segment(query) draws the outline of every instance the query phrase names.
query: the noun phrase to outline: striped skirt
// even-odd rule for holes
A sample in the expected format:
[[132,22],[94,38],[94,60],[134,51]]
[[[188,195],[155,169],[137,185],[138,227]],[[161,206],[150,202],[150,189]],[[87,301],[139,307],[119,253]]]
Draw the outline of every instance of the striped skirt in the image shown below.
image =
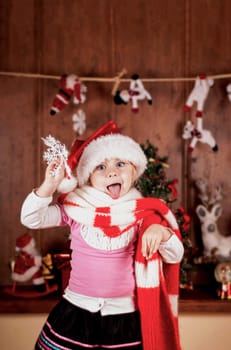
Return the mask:
[[35,350],[68,350],[91,349],[99,349],[142,350],[141,339],[140,321],[138,311],[125,314],[102,316],[100,312],[92,313],[76,306],[70,303],[66,300],[62,299],[51,312],[39,336],[35,346]]

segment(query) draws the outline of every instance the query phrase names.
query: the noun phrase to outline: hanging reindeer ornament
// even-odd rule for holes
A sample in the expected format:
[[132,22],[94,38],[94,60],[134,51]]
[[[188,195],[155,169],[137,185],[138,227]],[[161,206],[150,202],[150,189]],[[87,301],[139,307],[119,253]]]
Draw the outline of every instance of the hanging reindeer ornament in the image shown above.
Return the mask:
[[217,186],[212,193],[209,190],[208,182],[204,179],[200,179],[196,181],[196,186],[199,191],[199,197],[202,203],[196,207],[196,213],[200,221],[201,225],[201,229],[203,248],[204,248],[203,253],[204,257],[209,258],[215,257],[219,260],[224,260],[231,259],[231,236],[225,236],[221,234],[218,227],[217,222],[222,213],[222,207],[219,202],[222,198],[221,187]]
[[196,78],[194,86],[192,90],[187,99],[186,103],[184,107],[184,111],[186,112],[190,111],[194,103],[198,104],[197,105],[197,108],[196,117],[202,117],[205,102],[207,98],[210,89],[213,85],[214,84],[214,80],[210,78],[207,78],[205,74],[201,74]]
[[[128,90],[118,90],[114,88],[113,89],[113,95],[114,103],[118,105],[122,104],[126,104],[125,105],[129,102],[131,102],[132,106],[132,111],[136,114],[139,110],[138,102],[147,99],[148,104],[152,105],[152,98],[149,92],[145,89],[143,84],[138,74],[134,74],[131,78],[130,85]],[[117,81],[116,84],[118,85]]]
[[187,121],[183,129],[183,131],[182,138],[186,140],[191,139],[191,141],[188,148],[188,152],[193,152],[197,143],[199,142],[207,144],[210,146],[213,152],[217,152],[218,150],[218,146],[215,139],[212,134],[209,130],[203,129],[202,124],[202,118],[198,118],[197,121],[198,125],[196,128],[194,125],[191,121]]

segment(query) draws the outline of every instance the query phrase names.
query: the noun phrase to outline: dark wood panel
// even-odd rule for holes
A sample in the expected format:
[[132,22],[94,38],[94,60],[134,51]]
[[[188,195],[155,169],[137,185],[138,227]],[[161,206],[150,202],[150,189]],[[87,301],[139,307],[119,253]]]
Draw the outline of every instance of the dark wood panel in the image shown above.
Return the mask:
[[110,2],[104,1],[86,1],[82,0],[69,2],[68,7],[64,1],[56,1],[52,0],[48,2],[44,1],[42,14],[36,14],[40,17],[43,33],[42,42],[44,59],[43,64],[43,68],[48,72],[57,74],[62,73],[74,73],[84,75],[107,75],[111,73],[111,38],[110,15]]
[[222,0],[221,2],[214,0],[208,1],[190,1],[189,9],[190,15],[190,25],[189,29],[190,35],[190,74],[197,74],[201,72],[205,72],[209,74],[218,74],[222,71],[224,73],[230,73],[230,47],[231,43],[230,32],[230,23],[229,18],[230,8],[230,4],[229,0]]
[[0,232],[3,250],[2,248],[0,256],[1,281],[7,279],[9,275],[8,263],[10,258],[14,253],[15,237],[26,230],[20,223],[20,211],[21,205],[27,191],[31,189],[37,181],[37,172],[36,145],[37,141],[36,132],[36,123],[34,107],[35,86],[36,82],[32,80],[28,81],[11,78],[1,78],[1,101],[2,111],[0,120],[1,146],[1,200],[2,204],[0,210]]
[[34,13],[33,2],[26,0],[22,2],[16,1],[2,1],[1,4],[1,41],[1,70],[14,71],[34,71],[34,63],[35,47],[33,46],[34,42]]

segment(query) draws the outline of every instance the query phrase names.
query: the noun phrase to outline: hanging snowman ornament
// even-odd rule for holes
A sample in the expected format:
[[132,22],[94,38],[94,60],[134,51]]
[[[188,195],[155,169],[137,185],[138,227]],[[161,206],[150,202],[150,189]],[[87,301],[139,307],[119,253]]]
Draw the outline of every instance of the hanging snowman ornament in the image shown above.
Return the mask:
[[152,98],[149,92],[145,89],[143,84],[138,74],[134,74],[131,78],[130,85],[128,90],[124,89],[125,90],[116,90],[114,96],[114,103],[118,105],[122,104],[126,104],[131,101],[132,107],[132,111],[136,113],[140,110],[139,109],[138,102],[147,99],[148,104],[152,105]]

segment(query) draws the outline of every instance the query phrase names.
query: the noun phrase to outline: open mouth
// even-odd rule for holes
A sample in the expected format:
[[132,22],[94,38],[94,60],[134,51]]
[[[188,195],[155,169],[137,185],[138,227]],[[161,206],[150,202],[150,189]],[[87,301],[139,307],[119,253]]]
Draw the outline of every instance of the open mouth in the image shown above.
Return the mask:
[[114,183],[116,184],[112,184],[108,186],[107,185],[107,189],[110,195],[113,199],[115,199],[119,198],[121,189],[121,184],[119,183]]

